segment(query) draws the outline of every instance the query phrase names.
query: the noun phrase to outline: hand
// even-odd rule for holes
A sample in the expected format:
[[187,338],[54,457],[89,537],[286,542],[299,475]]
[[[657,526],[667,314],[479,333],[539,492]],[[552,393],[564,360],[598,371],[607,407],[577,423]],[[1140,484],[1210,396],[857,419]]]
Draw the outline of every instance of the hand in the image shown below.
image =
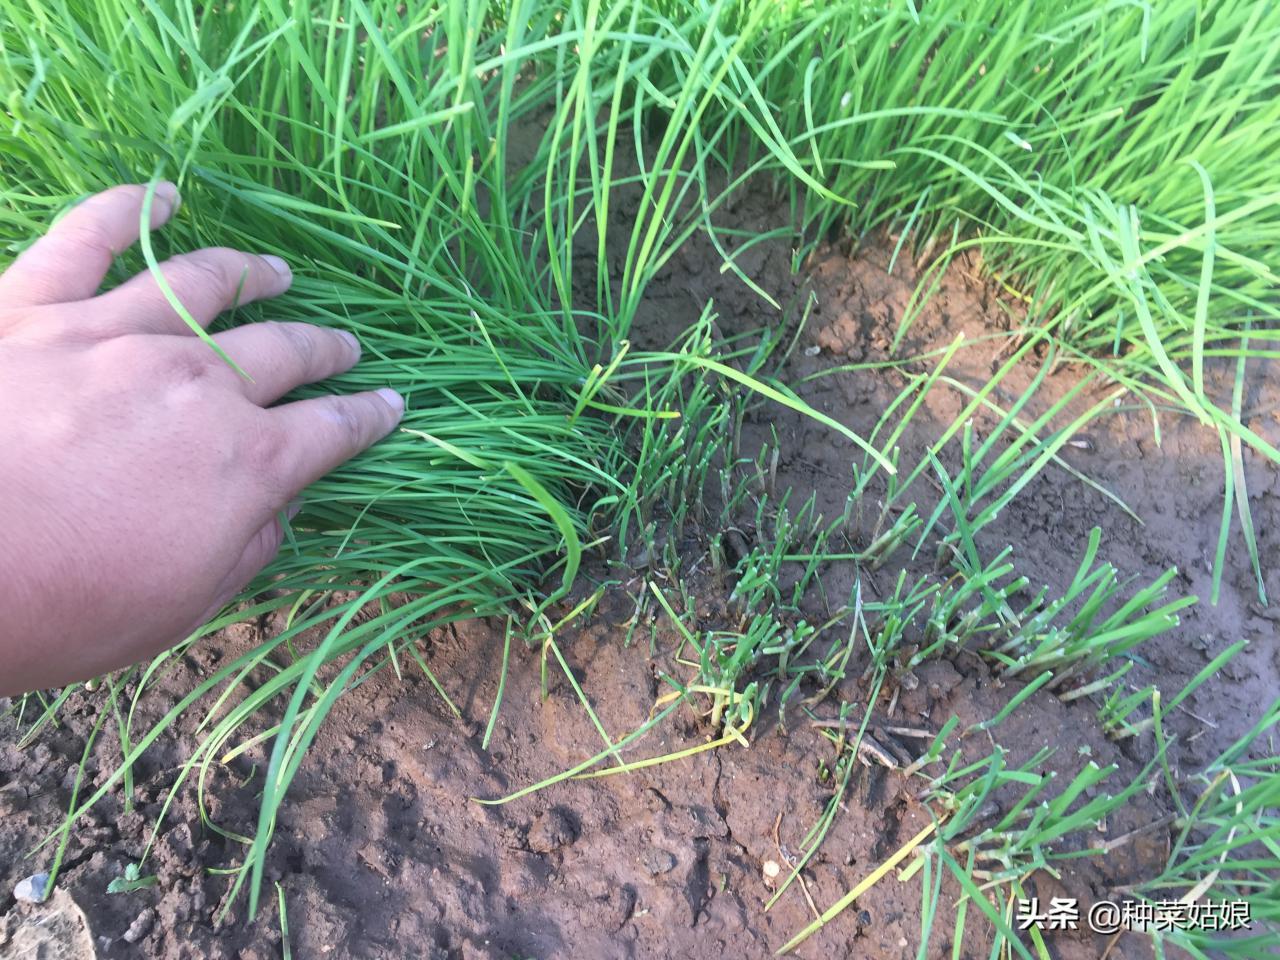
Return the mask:
[[[350,369],[359,359],[359,344],[350,333],[306,324],[264,322],[237,327],[212,337],[252,380],[240,376],[176,315],[148,270],[104,294],[96,294],[115,256],[138,240],[145,187],[121,186],[93,196],[74,208],[0,275],[0,696],[85,679],[149,656],[188,635],[242,588],[275,555],[283,535],[278,517],[303,488],[390,432],[400,420],[404,401],[391,389],[270,406],[290,390]],[[292,274],[282,259],[211,247],[172,258],[159,266],[173,292],[202,325],[233,304],[277,296],[289,288]],[[152,201],[151,226],[163,226],[180,202],[173,184],[159,184]]]

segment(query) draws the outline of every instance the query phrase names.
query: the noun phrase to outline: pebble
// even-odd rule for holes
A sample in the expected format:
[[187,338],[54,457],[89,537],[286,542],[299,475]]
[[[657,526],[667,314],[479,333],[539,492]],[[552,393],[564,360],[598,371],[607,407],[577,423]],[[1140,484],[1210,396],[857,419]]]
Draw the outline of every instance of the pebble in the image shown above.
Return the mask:
[[528,835],[528,845],[533,852],[548,853],[573,843],[577,837],[576,826],[565,813],[553,808],[538,816],[530,827]]
[[10,783],[0,789],[0,815],[20,812],[26,808],[28,800],[28,795],[25,787],[17,783]]
[[674,869],[678,862],[676,856],[669,851],[656,847],[651,847],[642,856],[642,861],[645,868],[651,875],[656,876],[667,873]]
[[144,938],[150,931],[155,921],[155,909],[148,907],[140,913],[123,935],[122,939],[128,943],[133,944]]
[[42,903],[45,899],[48,891],[49,873],[41,872],[30,876],[20,881],[14,888],[13,895],[17,901],[30,903]]

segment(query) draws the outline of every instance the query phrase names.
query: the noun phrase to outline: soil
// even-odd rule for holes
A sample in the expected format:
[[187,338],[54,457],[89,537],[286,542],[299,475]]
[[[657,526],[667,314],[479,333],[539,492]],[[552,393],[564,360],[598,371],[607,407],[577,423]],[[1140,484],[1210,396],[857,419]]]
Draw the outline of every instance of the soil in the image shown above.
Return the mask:
[[[827,841],[782,898],[766,912],[775,884],[765,864],[789,865],[834,790],[821,768],[834,762],[834,747],[810,724],[766,715],[752,725],[749,748],[734,744],[623,775],[562,782],[503,806],[478,804],[554,775],[601,749],[599,736],[564,676],[553,669],[543,698],[536,652],[514,649],[502,709],[487,751],[480,744],[500,674],[502,625],[477,619],[421,638],[422,655],[463,714],[455,718],[421,673],[383,671],[342,697],[308,754],[277,825],[261,910],[249,920],[243,896],[217,921],[241,847],[204,823],[194,790],[185,790],[163,818],[146,868],[156,885],[130,893],[105,892],[149,842],[168,787],[197,744],[194,722],[182,722],[151,749],[137,771],[132,810],[116,790],[70,832],[58,884],[83,910],[101,957],[266,959],[282,956],[281,896],[293,957],[559,958],[766,957],[930,822],[910,781],[878,765],[858,766]],[[1020,573],[1059,589],[1070,579],[1092,526],[1103,528],[1101,556],[1143,585],[1175,565],[1174,592],[1208,597],[1221,504],[1222,466],[1217,436],[1186,418],[1164,415],[1159,446],[1146,413],[1121,410],[1088,425],[1086,445],[1064,447],[1063,459],[1124,501],[1141,522],[1058,466],[1046,468],[980,538],[985,553],[1012,543]],[[920,363],[898,370],[855,370],[804,380],[827,369],[884,359],[919,273],[905,253],[888,273],[894,236],[822,244],[794,277],[785,244],[760,244],[742,253],[738,264],[796,315],[810,290],[817,302],[780,377],[813,406],[866,435]],[[1147,643],[1130,680],[1175,692],[1222,649],[1243,636],[1251,646],[1171,715],[1174,766],[1194,770],[1243,733],[1280,686],[1275,608],[1262,608],[1238,531],[1232,540],[1219,605],[1188,609],[1179,627]],[[24,855],[63,822],[85,741],[104,697],[80,691],[68,697],[53,728],[21,750],[12,724],[0,734],[0,956],[16,955],[3,930],[17,930],[33,909],[10,895],[19,879],[50,866],[52,847]],[[650,716],[663,670],[682,676],[669,626],[623,643],[639,580],[623,577],[586,622],[564,632],[560,648],[606,730],[617,740]],[[1018,303],[978,277],[978,263],[956,262],[908,335],[904,355],[968,338],[947,373],[976,387],[989,379],[1006,343],[981,336],[1019,323]],[[636,328],[637,340],[656,345],[697,318],[711,297],[725,338],[779,322],[777,313],[719,269],[709,249],[693,244],[670,262],[653,286]],[[1116,763],[1115,788],[1133,778],[1151,755],[1150,737],[1114,743],[1101,732],[1090,703],[1036,695],[995,731],[1015,763],[1051,745],[1056,769],[1071,774],[1087,759]],[[783,436],[775,486],[815,496],[825,516],[838,516],[848,491],[853,446],[813,422],[762,404],[745,424],[747,448]],[[919,883],[889,875],[797,950],[799,958],[914,956],[920,931]],[[953,713],[964,725],[992,717],[1021,685],[1000,682],[977,657],[961,654],[920,668],[917,686],[895,693],[898,722],[935,730]],[[1094,901],[1158,868],[1167,852],[1168,833],[1155,830],[1097,861],[1070,861],[1060,881],[1038,874],[1029,893]],[[211,769],[205,810],[223,832],[253,833],[258,811],[253,772],[267,754],[259,748]],[[204,640],[143,701],[149,719],[157,718],[211,665],[246,650],[275,626],[269,617]],[[961,393],[939,385],[902,439],[903,463],[911,463],[963,407]],[[1277,548],[1278,474],[1246,453],[1250,498],[1265,557]],[[706,743],[711,726],[683,712],[624,751],[629,760]],[[1105,838],[1116,838],[1164,813],[1162,786],[1105,825]],[[1049,936],[1055,958],[1099,957],[1108,941],[1078,929]],[[738,224],[761,230],[779,223],[777,208],[761,194],[726,212]],[[692,577],[699,617],[713,623],[724,607],[726,584]],[[120,752],[109,720],[89,761],[89,777],[100,782]],[[1082,375],[1065,363],[1050,373],[1033,405],[1051,403]],[[1248,396],[1252,428],[1276,442],[1277,414],[1265,396]],[[834,562],[821,572],[827,597],[849,596],[853,567]],[[989,933],[971,919],[959,956],[986,956]],[[866,702],[857,664],[831,700]],[[1037,372],[1030,362],[1001,385],[1008,404]],[[887,593],[902,555],[867,582],[870,597]],[[944,911],[929,955],[952,956]],[[1124,937],[1111,956],[1150,956],[1148,945]],[[1105,394],[1101,387],[1072,403],[1075,412]],[[1280,598],[1280,571],[1271,570],[1267,593]],[[977,758],[991,748],[970,738],[965,750]],[[922,483],[920,503],[937,497]]]

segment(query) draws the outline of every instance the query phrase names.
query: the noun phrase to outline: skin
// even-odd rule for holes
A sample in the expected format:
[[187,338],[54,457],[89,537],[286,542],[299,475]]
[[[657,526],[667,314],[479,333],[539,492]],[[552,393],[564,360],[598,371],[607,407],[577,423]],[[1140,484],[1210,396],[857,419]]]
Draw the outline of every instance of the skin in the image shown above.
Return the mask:
[[[404,400],[391,389],[272,405],[291,389],[347,370],[359,360],[360,346],[349,333],[302,323],[259,322],[218,333],[213,338],[253,380],[240,377],[185,325],[147,271],[105,293],[97,293],[114,257],[137,241],[145,188],[129,184],[95,195],[72,209],[0,275],[0,670],[0,696],[83,680],[151,656],[188,635],[230,599],[275,555],[283,537],[280,517],[305,487],[391,431],[400,420]],[[292,276],[282,259],[211,247],[175,257],[160,265],[168,283],[193,316],[205,326],[230,305],[277,296],[289,288]],[[160,184],[152,202],[151,227],[163,227],[180,202],[173,184]]]

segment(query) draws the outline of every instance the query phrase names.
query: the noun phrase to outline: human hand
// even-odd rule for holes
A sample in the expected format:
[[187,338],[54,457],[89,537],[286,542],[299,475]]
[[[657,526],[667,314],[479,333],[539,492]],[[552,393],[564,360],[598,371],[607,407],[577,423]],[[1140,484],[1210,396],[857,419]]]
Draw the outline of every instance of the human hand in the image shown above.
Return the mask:
[[[0,276],[0,696],[85,679],[150,656],[187,635],[241,589],[276,553],[283,535],[278,517],[303,488],[390,432],[402,417],[403,399],[391,389],[269,406],[290,390],[350,369],[361,348],[350,333],[301,323],[256,322],[213,335],[213,339],[252,379],[245,380],[194,334],[168,303],[148,271],[103,294],[96,294],[115,256],[138,240],[145,187],[120,186],[91,197],[70,211]],[[211,247],[175,257],[159,265],[167,282],[195,319],[205,326],[231,305],[280,295],[291,286],[291,273],[282,259]],[[162,226],[178,206],[176,187],[160,183],[152,200],[151,227]]]

